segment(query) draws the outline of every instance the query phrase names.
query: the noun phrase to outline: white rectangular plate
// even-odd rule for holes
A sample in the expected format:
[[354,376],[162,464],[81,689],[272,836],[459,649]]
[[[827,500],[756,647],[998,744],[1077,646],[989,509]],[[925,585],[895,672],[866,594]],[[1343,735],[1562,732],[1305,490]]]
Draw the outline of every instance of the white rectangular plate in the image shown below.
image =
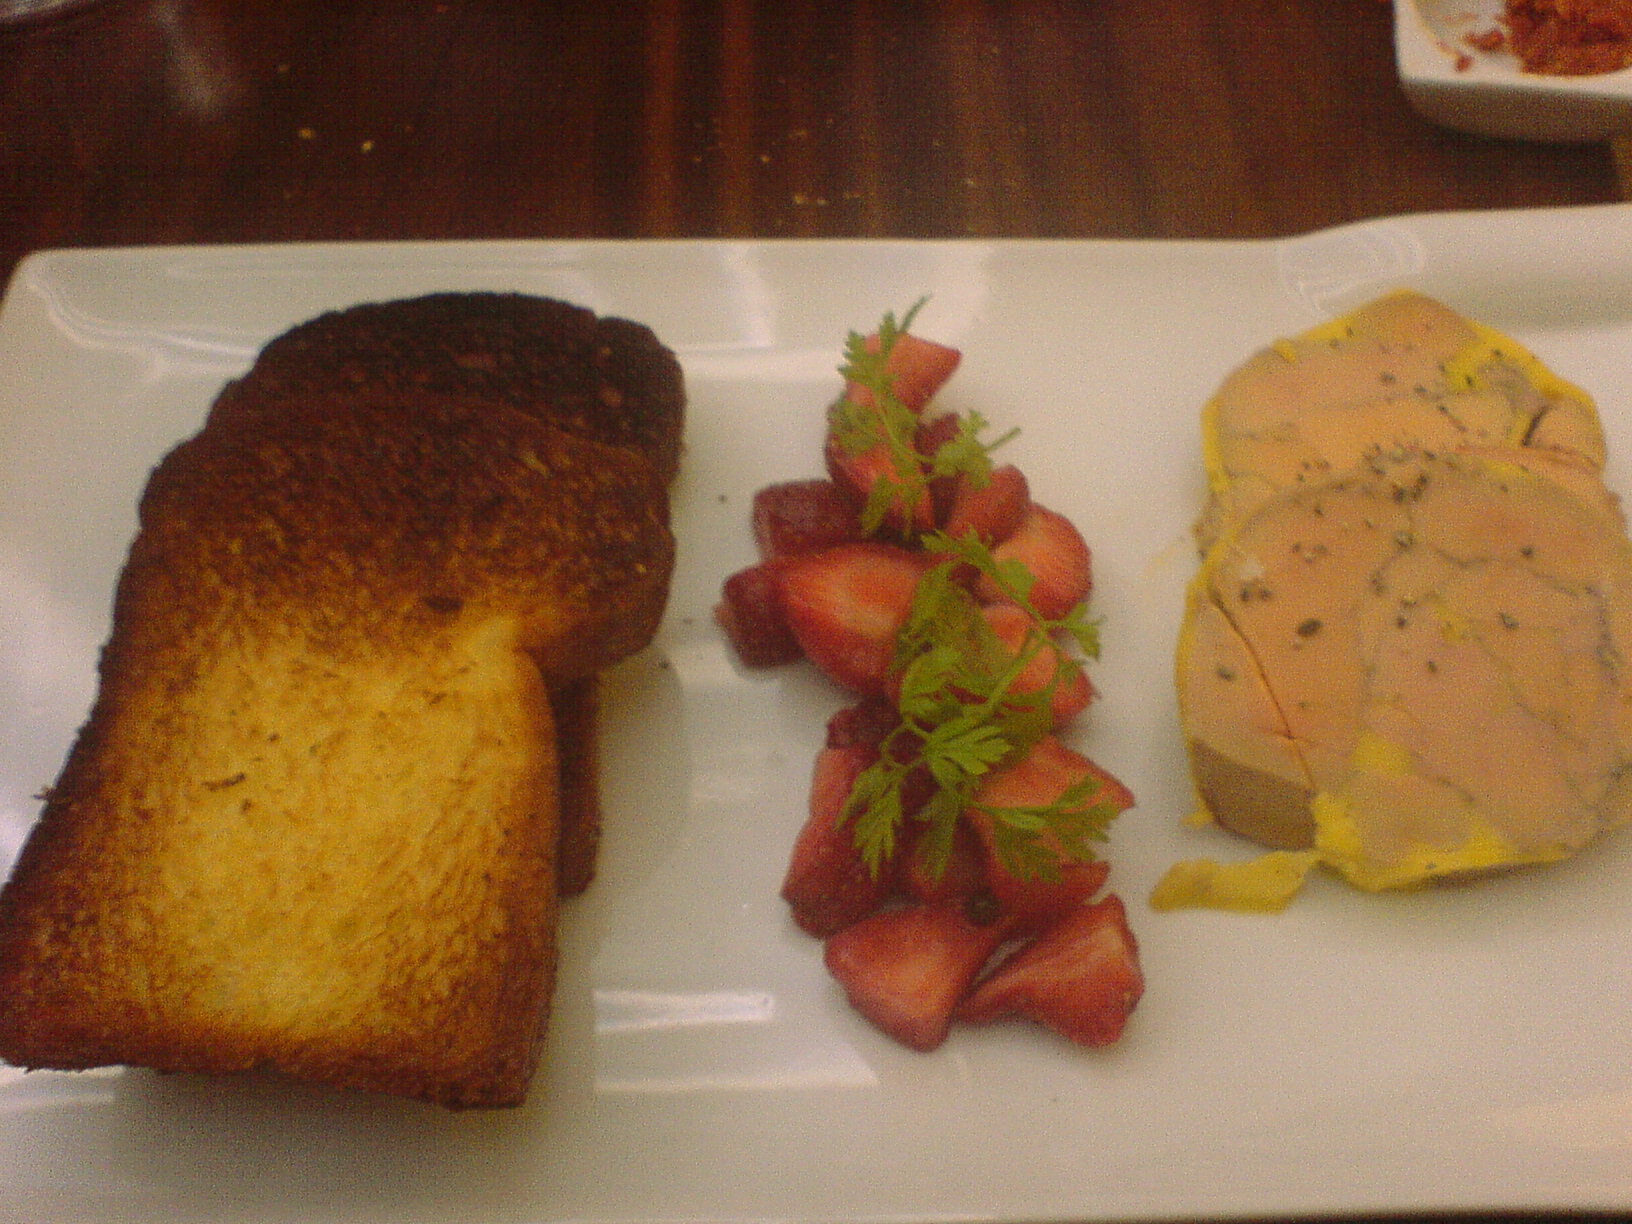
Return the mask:
[[[675,498],[681,562],[659,640],[609,678],[605,782],[609,820],[599,882],[567,911],[556,1019],[533,1103],[513,1113],[449,1115],[417,1104],[290,1086],[114,1070],[76,1075],[0,1070],[0,1220],[1078,1220],[1478,1208],[1632,1208],[1632,836],[1613,837],[1570,863],[1472,887],[1409,896],[1361,897],[1323,878],[1279,917],[1151,912],[1145,897],[1176,857],[1247,851],[1182,823],[1191,805],[1169,674],[1201,488],[1197,409],[1225,373],[1256,347],[1397,286],[1414,286],[1517,336],[1599,398],[1611,438],[1613,486],[1632,486],[1632,208],[1391,218],[1277,242],[763,242],[402,244],[46,252],[19,267],[0,318],[0,872],[9,866],[93,693],[94,662],[147,470],[197,425],[211,397],[277,331],[328,308],[440,289],[499,288],[553,295],[647,322],[682,355],[690,392],[687,455]],[[735,666],[710,617],[723,576],[754,559],[746,511],[757,486],[818,472],[822,409],[835,392],[841,339],[926,295],[917,330],[966,351],[943,402],[1022,429],[1007,456],[1028,472],[1036,498],[1072,516],[1094,546],[1105,653],[1092,672],[1102,696],[1076,742],[1129,783],[1140,801],[1112,833],[1112,886],[1128,900],[1150,985],[1121,1045],[1084,1052],[1025,1025],[961,1030],[930,1056],[897,1048],[851,1013],[776,895],[826,717],[842,698],[801,666],[749,674]]]

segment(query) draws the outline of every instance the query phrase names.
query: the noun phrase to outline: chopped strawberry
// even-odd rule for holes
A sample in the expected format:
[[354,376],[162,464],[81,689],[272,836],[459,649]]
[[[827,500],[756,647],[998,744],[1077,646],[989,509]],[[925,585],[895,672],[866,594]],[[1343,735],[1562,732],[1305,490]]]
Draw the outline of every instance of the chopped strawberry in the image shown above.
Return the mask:
[[938,873],[933,870],[926,844],[927,825],[914,821],[903,832],[903,846],[896,859],[900,888],[908,896],[920,902],[935,902],[970,898],[987,887],[984,849],[977,833],[967,821],[961,820],[956,825],[947,859]]
[[1029,483],[1020,469],[1011,464],[993,468],[986,483],[978,485],[967,475],[961,475],[956,479],[943,530],[955,539],[971,534],[989,546],[994,546],[1009,538],[1021,525],[1030,507]]
[[[1091,555],[1087,545],[1077,528],[1063,515],[1033,503],[1015,531],[992,550],[996,558],[1019,560],[1037,579],[1030,595],[1032,604],[1044,616],[1053,619],[1062,617],[1074,606],[1089,597],[1092,587]],[[1004,598],[1001,590],[984,576],[976,589],[983,599],[995,602]]]
[[[962,361],[957,349],[901,333],[885,364],[891,396],[852,380],[829,410],[825,479],[795,480],[764,487],[755,497],[751,524],[762,562],[729,577],[715,614],[745,664],[766,665],[802,657],[860,699],[831,716],[812,774],[808,812],[790,857],[781,892],[798,927],[826,941],[825,963],[856,1009],[882,1030],[916,1050],[940,1046],[962,1005],[972,1021],[1025,1014],[1089,1045],[1114,1041],[1143,990],[1135,942],[1114,895],[1096,903],[1108,876],[1105,862],[1079,862],[1103,812],[1072,812],[1065,800],[1122,811],[1134,801],[1125,786],[1051,736],[986,780],[943,844],[928,839],[945,831],[926,822],[941,760],[929,748],[946,712],[935,710],[932,727],[903,726],[895,656],[925,573],[949,558],[929,551],[926,541],[936,527],[1024,567],[1033,577],[1029,610],[983,575],[984,561],[952,550],[952,589],[926,592],[956,605],[929,645],[951,649],[973,637],[984,655],[992,642],[969,621],[971,595],[999,643],[1024,663],[1014,688],[1061,728],[1092,702],[1093,687],[1067,645],[1069,633],[1038,626],[1068,616],[1092,591],[1091,558],[1084,539],[1067,519],[1032,502],[1026,477],[1016,466],[996,466],[987,480],[936,472],[938,454],[964,461],[980,446],[959,415],[932,410],[931,402]],[[859,779],[888,753],[880,805],[866,812],[869,834],[880,818],[898,816],[894,846],[871,872],[845,814]],[[951,697],[950,706],[983,698],[982,684],[957,679]],[[1024,699],[1010,692],[1002,716],[1020,713]],[[1002,654],[970,662],[1002,667]],[[882,344],[876,333],[865,342],[875,355]]]
[[715,617],[744,665],[751,667],[771,666],[791,662],[801,657],[802,651],[783,613],[780,582],[774,564],[762,563],[737,572],[724,580],[721,603],[716,606]]
[[782,608],[788,624],[805,655],[834,682],[864,695],[885,694],[897,635],[909,616],[914,593],[926,566],[924,556],[893,545],[869,542],[839,545],[821,552],[782,559],[778,569]]
[[[823,451],[826,468],[833,481],[855,499],[858,505],[864,505],[878,482],[884,479],[904,489],[913,487],[896,466],[896,460],[887,446],[880,443],[858,453],[849,452],[836,438],[830,436]],[[907,530],[922,531],[934,526],[935,504],[932,496],[922,496],[912,506],[910,524],[901,505],[892,505],[884,520],[884,526],[897,535]]]
[[972,823],[982,832],[988,884],[999,911],[1013,922],[1017,930],[1031,932],[1044,928],[1063,913],[1093,898],[1103,888],[1109,873],[1109,864],[1104,860],[1062,863],[1058,865],[1052,878],[1020,876],[1003,865],[991,848],[989,825],[975,819]]
[[[896,455],[882,442],[857,452],[841,444],[831,429],[824,448],[825,467],[833,481],[864,505],[881,480],[907,490],[917,489],[921,472],[901,470],[900,463],[922,463],[957,432],[957,418],[940,416],[927,419],[918,429],[910,445],[916,460]],[[957,351],[903,334],[893,349],[887,367],[894,377],[897,397],[910,412],[921,415],[933,393],[957,365]],[[934,487],[942,482],[933,482],[927,496],[919,497],[911,506],[910,513],[900,505],[892,506],[884,524],[891,532],[908,534],[930,529],[938,520],[951,490]],[[848,402],[868,406],[874,402],[870,390],[850,382],[845,398]]]
[[855,843],[852,827],[842,819],[844,807],[857,778],[876,758],[876,753],[863,746],[821,749],[815,760],[810,793],[808,817],[796,840],[780,893],[799,927],[817,938],[824,938],[870,914],[883,902],[891,887],[889,872],[871,873]]
[[1000,922],[982,925],[970,919],[963,902],[955,901],[880,910],[828,938],[824,958],[828,970],[845,991],[852,1006],[885,1033],[913,1049],[926,1052],[939,1046],[947,1035],[953,1013],[986,963],[1004,940],[1006,930]]
[[956,438],[960,430],[961,418],[953,413],[938,413],[921,418],[914,436],[913,447],[927,466],[942,447]]
[[754,537],[763,557],[770,558],[817,551],[839,544],[863,539],[857,503],[852,495],[832,480],[808,479],[774,484],[760,489],[753,499],[752,522]]
[[860,745],[876,751],[887,735],[894,729],[899,717],[892,703],[881,697],[870,697],[835,712],[828,721],[826,728],[825,747],[846,747]]
[[[930,470],[929,466],[939,449],[957,436],[962,423],[956,414],[944,413],[924,418],[915,434],[914,449],[923,457],[926,473]],[[951,509],[959,478],[952,476],[931,476],[928,483],[929,501],[927,520],[919,523],[920,528],[927,529],[937,523],[944,524]]]
[[1054,802],[1066,791],[1087,777],[1095,778],[1101,787],[1094,801],[1108,803],[1121,812],[1134,804],[1131,792],[1108,772],[1084,755],[1068,747],[1056,737],[1048,736],[1038,742],[1027,755],[989,778],[976,797],[992,806],[1015,807]]
[[1039,693],[1054,685],[1051,701],[1054,725],[1058,729],[1069,723],[1092,702],[1094,691],[1086,672],[1063,654],[1057,644],[1050,640],[1035,642],[1040,632],[1030,616],[1016,605],[1007,602],[983,606],[982,614],[1000,641],[1016,656],[1035,645],[1037,651],[1014,682],[1013,691],[1023,694]]
[[913,447],[926,462],[932,459],[940,448],[957,437],[961,424],[960,416],[952,413],[939,413],[922,417],[915,433]]
[[[921,412],[956,370],[961,361],[961,351],[907,332],[897,336],[885,365],[895,397],[912,412]],[[872,403],[872,391],[852,382],[847,384],[846,397],[857,403]],[[868,351],[879,352],[880,339],[876,333],[867,338]]]
[[1043,739],[1023,758],[989,777],[975,794],[976,806],[966,814],[986,849],[988,882],[1000,905],[1023,929],[1038,929],[1063,910],[1091,898],[1103,886],[1109,869],[1103,860],[1083,862],[1061,855],[1053,878],[1021,874],[1008,867],[999,851],[995,816],[983,808],[1026,808],[1053,805],[1071,788],[1092,777],[1100,786],[1088,802],[1108,804],[1118,812],[1132,806],[1133,798],[1127,788],[1091,760],[1050,736]]
[[1118,813],[1125,811],[1134,806],[1136,800],[1130,789],[1110,772],[1090,759],[1084,758],[1088,760],[1089,767],[1100,784],[1097,801],[1107,804]]
[[1021,1016],[1037,1022],[1084,1046],[1105,1046],[1118,1041],[1143,992],[1144,982],[1136,943],[1121,900],[1114,893],[1093,904],[1075,907],[1000,964],[957,1008],[957,1018],[983,1024],[1006,1016]]

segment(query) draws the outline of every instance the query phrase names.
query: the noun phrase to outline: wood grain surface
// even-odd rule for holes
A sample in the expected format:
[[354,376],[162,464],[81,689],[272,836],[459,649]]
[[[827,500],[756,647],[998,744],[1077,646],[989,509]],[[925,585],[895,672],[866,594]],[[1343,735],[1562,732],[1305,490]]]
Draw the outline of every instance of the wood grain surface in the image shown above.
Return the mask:
[[1391,212],[1601,203],[1625,192],[1625,166],[1607,146],[1547,146],[1479,139],[1433,128],[1410,111],[1394,76],[1389,5],[1373,0],[1146,0],[1136,5],[1046,0],[823,3],[813,0],[508,3],[497,0],[100,0],[66,18],[0,30],[0,275],[28,250],[62,246],[321,239],[715,236],[895,236],[1226,237],[1278,235]]

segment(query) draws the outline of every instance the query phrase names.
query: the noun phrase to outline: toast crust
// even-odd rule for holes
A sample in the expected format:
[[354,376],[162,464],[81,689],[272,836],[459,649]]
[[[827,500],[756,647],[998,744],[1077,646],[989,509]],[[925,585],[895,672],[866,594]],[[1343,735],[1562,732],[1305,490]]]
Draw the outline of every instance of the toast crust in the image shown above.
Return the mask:
[[666,481],[673,479],[680,459],[684,397],[682,374],[676,358],[644,324],[595,313],[564,301],[515,293],[449,292],[384,303],[366,303],[318,316],[283,333],[265,346],[250,373],[224,390],[212,415],[229,415],[246,407],[364,388],[402,394],[472,396],[511,407],[580,437],[646,454]]

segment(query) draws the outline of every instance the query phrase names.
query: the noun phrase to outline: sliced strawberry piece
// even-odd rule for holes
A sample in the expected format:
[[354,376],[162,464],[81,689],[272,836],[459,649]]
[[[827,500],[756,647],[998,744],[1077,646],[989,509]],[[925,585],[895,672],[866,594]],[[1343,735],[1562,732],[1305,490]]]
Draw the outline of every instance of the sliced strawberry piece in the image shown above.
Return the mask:
[[926,463],[932,459],[940,448],[957,437],[962,419],[955,413],[937,413],[922,417],[915,433],[913,446]]
[[978,485],[966,474],[956,478],[943,529],[950,536],[960,539],[971,533],[987,546],[994,546],[1009,538],[1021,525],[1031,505],[1028,481],[1021,470],[1013,465],[993,467],[985,484]]
[[897,857],[898,885],[906,895],[920,902],[937,902],[971,898],[987,887],[985,852],[978,834],[967,821],[960,820],[955,829],[948,857],[939,872],[934,871],[926,845],[927,825],[912,821],[903,831],[903,846]]
[[1121,782],[1086,756],[1068,747],[1056,737],[1048,736],[1040,740],[1027,755],[990,777],[976,795],[981,801],[993,806],[1015,807],[1051,803],[1087,776],[1095,778],[1101,785],[1094,801],[1108,803],[1120,812],[1133,805],[1133,795]]
[[873,542],[834,546],[821,552],[782,559],[778,569],[782,608],[788,624],[803,653],[834,682],[864,695],[885,695],[897,635],[909,616],[914,593],[927,564],[923,556],[893,545]]
[[1052,878],[1026,877],[1015,874],[1003,865],[985,838],[991,830],[977,820],[973,822],[982,830],[988,886],[999,910],[1012,921],[1017,931],[1032,932],[1043,929],[1062,914],[1092,899],[1104,886],[1109,874],[1109,864],[1103,860],[1061,863]]
[[822,939],[872,913],[886,898],[892,885],[889,871],[870,872],[856,845],[851,824],[842,820],[843,810],[858,777],[876,758],[876,753],[862,746],[821,749],[814,764],[807,820],[796,840],[780,892],[801,930]]
[[1021,1016],[1037,1022],[1084,1046],[1106,1046],[1119,1039],[1144,990],[1144,981],[1136,943],[1121,900],[1114,893],[1093,904],[1075,907],[1028,944],[1017,950],[972,991],[956,1012],[957,1018],[980,1024],[1008,1016]]
[[961,417],[951,413],[938,413],[922,418],[914,436],[913,446],[927,467],[941,448],[956,438],[961,427]]
[[[881,480],[904,489],[917,489],[923,472],[902,470],[899,465],[910,461],[904,456],[897,456],[883,443],[856,452],[841,444],[830,429],[824,449],[825,466],[832,480],[864,506]],[[957,365],[957,351],[904,334],[893,349],[887,367],[894,377],[897,397],[913,414],[921,414],[930,398]],[[951,488],[936,488],[943,482],[932,482],[927,494],[912,504],[910,514],[900,505],[892,506],[884,525],[895,534],[927,531],[941,518]],[[919,468],[946,441],[957,434],[958,419],[944,415],[927,419],[916,432],[910,445]],[[874,403],[871,391],[852,382],[847,385],[845,400],[866,407]],[[876,335],[870,342],[876,351]]]
[[[930,464],[941,447],[957,437],[962,421],[956,414],[942,413],[924,418],[915,434],[914,448],[923,459],[926,475],[930,470]],[[927,530],[935,524],[944,524],[951,509],[958,484],[958,476],[931,476],[928,482],[929,502],[927,518],[918,524],[920,530]]]
[[824,957],[828,970],[844,989],[851,1005],[878,1028],[914,1050],[927,1051],[938,1047],[948,1034],[952,1014],[986,963],[1004,940],[1004,927],[998,923],[980,925],[970,919],[962,902],[955,901],[882,910],[838,932],[827,940]]
[[[1092,897],[1103,886],[1109,869],[1103,860],[1080,862],[1061,855],[1054,879],[1022,875],[1008,868],[999,852],[995,817],[977,807],[965,814],[986,847],[988,882],[1003,911],[1023,929],[1036,930],[1064,911]],[[1091,777],[1101,786],[1090,802],[1107,804],[1120,813],[1134,803],[1126,787],[1092,761],[1051,736],[1043,739],[1023,758],[989,777],[976,793],[976,803],[994,808],[1044,807],[1056,803],[1070,788]]]
[[721,602],[715,607],[715,617],[743,664],[750,667],[771,666],[791,662],[801,657],[802,652],[783,612],[780,582],[775,564],[762,563],[737,572],[726,579],[723,585]]
[[[914,487],[897,469],[896,460],[888,447],[881,443],[860,452],[851,452],[830,435],[824,450],[825,465],[833,481],[855,499],[856,506],[864,506],[878,481],[887,480],[899,487],[908,488]],[[884,527],[897,536],[907,530],[924,531],[933,526],[936,508],[933,495],[921,496],[913,505],[910,520],[900,503],[892,505],[884,520]]]
[[841,543],[861,541],[864,537],[859,518],[859,507],[852,494],[832,480],[808,479],[779,483],[764,487],[755,494],[751,518],[754,536],[762,557],[771,558],[818,551]]
[[1023,694],[1039,693],[1053,685],[1051,706],[1055,728],[1060,728],[1069,723],[1091,703],[1095,692],[1086,672],[1063,654],[1056,642],[1047,640],[1037,643],[1040,631],[1030,616],[1015,604],[998,603],[983,606],[982,614],[998,638],[1014,657],[1036,645],[1036,652],[1014,682],[1013,691]]
[[893,704],[882,697],[869,697],[855,704],[842,708],[830,717],[826,726],[825,747],[863,746],[877,751],[883,740],[896,726],[899,716]]
[[[877,754],[884,749],[886,739],[895,734],[889,749],[901,763],[908,763],[920,753],[923,744],[919,736],[899,728],[900,717],[893,703],[885,697],[869,697],[856,704],[837,711],[829,720],[826,728],[825,747],[861,746]],[[907,772],[900,784],[900,800],[903,819],[910,821],[935,792],[936,783],[926,766],[918,765]]]
[[[961,361],[960,350],[905,332],[897,336],[884,367],[891,378],[891,388],[896,398],[911,411],[920,413],[956,370]],[[873,402],[871,390],[851,382],[847,384],[846,397],[858,403],[869,404]],[[866,338],[868,352],[879,352],[880,339],[876,333]]]
[[[1088,598],[1092,589],[1092,572],[1090,551],[1080,532],[1065,516],[1033,502],[1016,530],[992,550],[996,558],[1018,560],[1030,570],[1036,581],[1031,593],[1031,604],[1044,616],[1053,619],[1063,617],[1072,607]],[[984,576],[976,590],[984,600],[995,602],[1004,598],[1001,590]]]

